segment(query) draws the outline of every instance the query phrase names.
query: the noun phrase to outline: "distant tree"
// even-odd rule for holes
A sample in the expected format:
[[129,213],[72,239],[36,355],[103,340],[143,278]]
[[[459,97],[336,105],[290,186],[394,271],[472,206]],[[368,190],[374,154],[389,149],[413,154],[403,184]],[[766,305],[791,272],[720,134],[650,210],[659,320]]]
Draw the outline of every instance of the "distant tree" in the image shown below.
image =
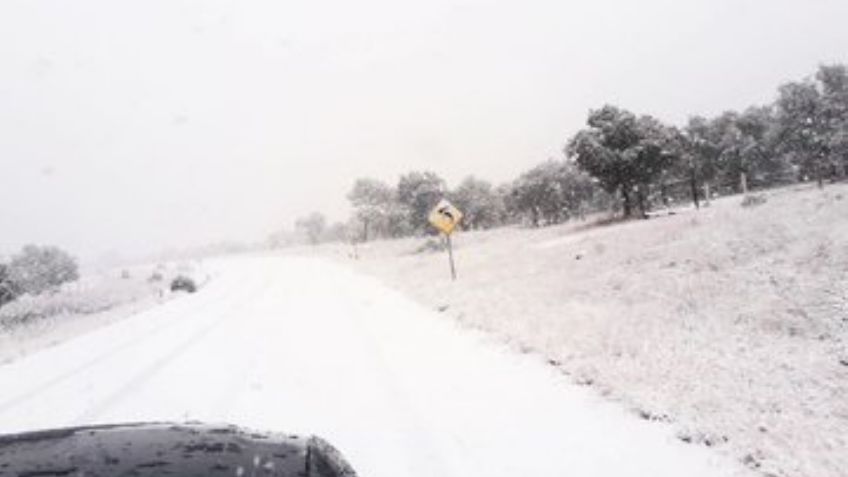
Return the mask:
[[595,187],[590,177],[577,169],[572,162],[557,160],[549,160],[522,174],[512,185],[509,207],[528,218],[533,226],[556,224],[575,216],[583,215],[587,205],[592,199]]
[[700,193],[698,189],[699,183],[698,164],[695,146],[690,137],[686,128],[682,130],[675,127],[669,127],[667,133],[669,138],[667,147],[672,151],[676,159],[662,171],[657,179],[658,187],[651,199],[658,197],[661,204],[667,207],[676,200],[692,200],[695,206],[699,206]]
[[725,184],[731,184],[731,188],[737,192],[742,192],[751,180],[762,182],[764,170],[776,168],[770,162],[774,156],[768,136],[773,123],[771,111],[769,107],[751,107],[741,114],[731,111],[726,112],[713,120],[713,127],[718,140],[719,155],[717,163],[718,175]]
[[464,213],[463,226],[468,229],[485,229],[494,227],[502,223],[505,213],[505,208],[502,197],[495,191],[489,182],[469,176],[450,194],[451,199],[458,208]]
[[355,218],[361,227],[360,240],[367,241],[372,238],[389,235],[392,228],[389,222],[397,219],[394,212],[397,207],[396,194],[392,187],[378,180],[367,178],[360,178],[355,181],[352,190],[348,193],[347,197],[354,209]]
[[511,204],[515,211],[529,218],[531,226],[537,227],[545,223],[554,223],[559,222],[559,206],[561,199],[556,181],[552,172],[555,167],[555,162],[551,160],[535,167],[524,173],[513,183],[511,197]]
[[748,145],[738,127],[739,114],[734,111],[727,111],[712,120],[712,126],[718,139],[718,145],[719,155],[716,165],[718,181],[724,184],[732,184],[731,187],[736,191],[740,190],[739,173],[744,170],[741,150]]
[[835,108],[836,113],[843,113],[848,112],[848,67],[843,64],[835,64],[831,65],[821,65],[816,73],[815,77],[821,88],[823,96],[831,103],[828,107]]
[[493,191],[499,201],[503,206],[499,220],[500,224],[510,224],[520,222],[522,214],[516,208],[512,197],[513,183],[509,182],[498,185]]
[[306,216],[296,219],[295,224],[295,229],[300,233],[302,233],[311,244],[318,244],[323,237],[326,227],[326,219],[322,213],[314,212]]
[[350,239],[350,235],[347,224],[342,222],[335,222],[326,228],[324,235],[324,240],[330,242],[348,242]]
[[0,306],[12,301],[16,298],[19,292],[17,288],[10,278],[9,267],[5,264],[0,263]]
[[385,232],[384,236],[393,238],[409,236],[417,232],[413,225],[415,217],[410,214],[409,208],[397,201],[393,201],[387,213],[385,225]]
[[8,280],[21,293],[36,295],[46,291],[54,289],[67,282],[74,281],[79,278],[78,266],[76,260],[66,252],[57,247],[48,246],[25,245],[20,252],[12,257],[8,265]]
[[692,116],[689,120],[682,133],[685,140],[686,148],[691,160],[691,172],[695,177],[697,181],[704,182],[708,186],[716,179],[718,172],[718,164],[721,153],[721,134],[714,126],[713,122],[701,116]]
[[[747,108],[736,120],[736,127],[742,136],[742,143],[739,154],[740,158],[739,172],[747,174],[747,179],[752,185],[764,187],[786,182],[787,173],[791,171],[791,166],[777,151],[775,145],[776,121],[773,108],[769,106]],[[730,171],[731,176],[734,171]]]
[[682,133],[685,145],[684,149],[697,180],[706,184],[721,186],[737,192],[743,188],[743,183],[761,186],[768,186],[786,182],[792,167],[776,149],[775,144],[776,119],[773,108],[769,106],[747,108],[743,113],[728,111],[711,120],[701,117],[692,117]]
[[575,163],[567,161],[557,161],[558,167],[554,169],[560,192],[560,207],[565,210],[564,218],[578,217],[583,219],[588,209],[595,207],[598,203],[599,190],[594,180],[587,174],[579,169]]
[[567,155],[575,159],[579,167],[597,179],[602,187],[610,193],[619,192],[622,197],[625,217],[631,215],[634,200],[645,213],[648,188],[677,158],[672,131],[650,115],[638,117],[630,112],[608,104],[600,109],[591,111],[587,121],[588,128],[580,131],[569,142],[566,148]]
[[828,132],[827,146],[831,156],[829,163],[833,169],[832,174],[844,177],[848,168],[848,68],[840,63],[835,65],[821,65],[815,77],[820,87],[823,104],[822,109]]
[[636,192],[637,202],[643,215],[645,214],[650,206],[649,198],[652,193],[651,186],[658,185],[664,200],[666,195],[664,189],[663,178],[672,174],[682,166],[683,152],[679,142],[680,137],[679,132],[676,128],[667,126],[657,119],[646,115],[638,117],[637,123],[642,136],[636,154],[636,161],[638,165],[636,171],[639,181]]
[[785,84],[779,88],[779,94],[776,104],[778,130],[776,136],[781,151],[790,155],[795,159],[802,175],[814,177],[821,188],[826,172],[831,167],[831,153],[832,125],[829,119],[821,93],[812,79],[799,82],[793,82]]
[[430,231],[427,218],[430,211],[446,193],[445,181],[433,172],[411,172],[400,177],[397,188],[397,198],[405,213],[409,229],[414,234],[422,234]]

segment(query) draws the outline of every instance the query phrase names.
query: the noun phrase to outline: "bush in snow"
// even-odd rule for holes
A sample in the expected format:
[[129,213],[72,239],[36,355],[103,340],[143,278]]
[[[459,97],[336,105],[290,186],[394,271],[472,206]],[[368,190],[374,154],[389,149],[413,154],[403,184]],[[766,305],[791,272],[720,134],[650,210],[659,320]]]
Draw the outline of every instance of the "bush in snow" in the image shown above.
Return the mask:
[[66,252],[57,247],[47,246],[26,245],[19,253],[13,256],[8,266],[8,280],[17,292],[37,295],[48,290],[54,290],[64,283],[77,280],[79,277],[78,266],[75,259]]
[[185,291],[189,293],[194,293],[197,289],[195,281],[191,278],[183,275],[179,275],[172,280],[170,287],[171,291]]
[[8,270],[8,266],[4,264],[0,264],[0,307],[7,303],[14,300],[17,295],[16,287],[14,285],[9,276]]

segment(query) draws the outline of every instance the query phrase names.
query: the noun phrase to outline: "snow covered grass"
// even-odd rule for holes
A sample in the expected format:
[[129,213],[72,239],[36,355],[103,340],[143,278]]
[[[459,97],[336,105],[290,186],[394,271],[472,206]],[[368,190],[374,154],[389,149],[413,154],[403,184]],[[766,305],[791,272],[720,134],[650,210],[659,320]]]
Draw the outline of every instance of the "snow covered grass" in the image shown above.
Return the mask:
[[764,192],[756,207],[743,207],[741,196],[715,200],[710,208],[647,220],[599,225],[576,223],[539,230],[508,228],[479,233],[459,233],[454,240],[459,280],[451,283],[446,254],[419,252],[423,239],[376,242],[357,247],[358,261],[350,261],[351,248],[326,247],[320,252],[338,256],[466,325],[492,332],[525,351],[538,352],[575,380],[627,405],[641,418],[672,422],[681,440],[713,447],[768,475],[807,477],[842,477],[848,466],[848,185],[832,185],[821,191],[807,186]]
[[150,266],[138,266],[130,268],[84,272],[80,280],[66,284],[56,291],[35,296],[24,295],[0,308],[0,364],[7,363],[35,351],[124,318],[138,311],[154,305],[170,297],[168,287],[171,278],[177,275],[202,275],[195,264],[177,264]]

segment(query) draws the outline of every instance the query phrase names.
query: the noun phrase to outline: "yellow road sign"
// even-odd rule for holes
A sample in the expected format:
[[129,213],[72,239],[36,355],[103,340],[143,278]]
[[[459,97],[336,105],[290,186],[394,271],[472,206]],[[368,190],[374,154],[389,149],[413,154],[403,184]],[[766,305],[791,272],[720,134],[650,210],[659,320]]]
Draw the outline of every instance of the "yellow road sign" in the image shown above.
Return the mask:
[[460,222],[463,216],[462,212],[445,199],[442,199],[430,213],[428,217],[429,222],[436,228],[447,235],[451,234]]

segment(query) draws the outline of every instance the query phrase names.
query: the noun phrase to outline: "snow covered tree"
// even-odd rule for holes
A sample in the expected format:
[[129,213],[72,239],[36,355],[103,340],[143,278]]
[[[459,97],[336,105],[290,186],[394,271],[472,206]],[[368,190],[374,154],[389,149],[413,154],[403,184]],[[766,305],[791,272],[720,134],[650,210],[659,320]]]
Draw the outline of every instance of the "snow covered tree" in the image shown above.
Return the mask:
[[295,224],[295,230],[304,235],[309,242],[314,245],[320,242],[323,237],[326,227],[326,219],[322,213],[314,212],[306,216],[296,219]]
[[727,111],[712,119],[700,117],[691,117],[683,133],[687,153],[691,155],[695,174],[698,180],[711,186],[715,185],[737,192],[741,191],[749,182],[754,185],[767,186],[785,182],[790,172],[790,164],[778,152],[775,147],[776,120],[773,108],[769,106],[747,108],[742,114],[732,111]]
[[582,215],[593,195],[595,187],[590,177],[577,169],[572,162],[557,160],[549,160],[524,173],[513,183],[510,200],[512,208],[527,217],[533,226],[556,224],[575,216]]
[[487,229],[501,224],[505,215],[505,208],[502,197],[498,195],[489,182],[469,176],[450,194],[450,198],[459,209],[464,213],[463,226],[469,229]]
[[560,198],[559,189],[552,172],[554,166],[553,160],[539,165],[524,173],[513,183],[511,195],[512,204],[516,211],[528,217],[532,226],[536,227],[545,223],[550,224],[559,222],[559,214]]
[[417,234],[423,234],[431,230],[427,218],[430,211],[446,193],[446,186],[444,180],[434,173],[429,171],[423,172],[414,171],[401,176],[397,188],[397,200],[405,208],[407,223],[412,233]]
[[353,237],[348,228],[348,224],[341,222],[333,222],[324,230],[324,240],[331,242],[347,242]]
[[712,182],[716,179],[718,168],[718,162],[721,155],[720,132],[714,127],[713,122],[701,116],[692,116],[689,120],[683,132],[688,150],[692,156],[694,172],[698,180],[708,183]]
[[774,117],[770,107],[751,107],[741,113],[730,111],[723,113],[712,121],[713,134],[717,141],[715,145],[719,153],[716,162],[716,170],[718,178],[736,192],[743,192],[747,187],[749,182],[758,185],[769,185],[780,181],[780,176],[786,173],[785,163],[780,160],[774,149],[771,136],[774,125]]
[[396,194],[392,187],[376,179],[360,178],[355,181],[352,190],[348,193],[347,197],[354,209],[355,219],[361,227],[361,241],[367,241],[372,238],[382,236],[391,235],[389,222],[396,219],[394,212],[397,208]]
[[13,283],[9,274],[9,267],[5,264],[0,263],[0,306],[12,301],[16,298],[19,292],[14,283]]
[[816,77],[821,93],[823,104],[822,108],[828,131],[827,146],[831,156],[829,162],[832,168],[831,174],[844,177],[848,168],[848,67],[838,64],[836,65],[821,65],[817,73]]
[[821,92],[812,80],[784,84],[779,89],[779,96],[776,103],[778,131],[776,135],[781,151],[794,157],[802,175],[814,177],[820,188],[832,160],[830,144],[832,130]]
[[21,293],[36,295],[46,291],[54,289],[67,282],[74,281],[79,278],[78,267],[76,260],[66,252],[57,247],[47,246],[25,245],[20,252],[12,257],[8,265],[8,281]]
[[608,104],[599,109],[591,111],[587,121],[589,127],[578,132],[567,145],[565,154],[575,159],[579,167],[597,179],[603,188],[610,193],[619,192],[622,197],[625,216],[630,216],[635,200],[644,214],[647,206],[646,201],[648,187],[678,158],[672,131],[650,115],[638,117],[630,112]]

